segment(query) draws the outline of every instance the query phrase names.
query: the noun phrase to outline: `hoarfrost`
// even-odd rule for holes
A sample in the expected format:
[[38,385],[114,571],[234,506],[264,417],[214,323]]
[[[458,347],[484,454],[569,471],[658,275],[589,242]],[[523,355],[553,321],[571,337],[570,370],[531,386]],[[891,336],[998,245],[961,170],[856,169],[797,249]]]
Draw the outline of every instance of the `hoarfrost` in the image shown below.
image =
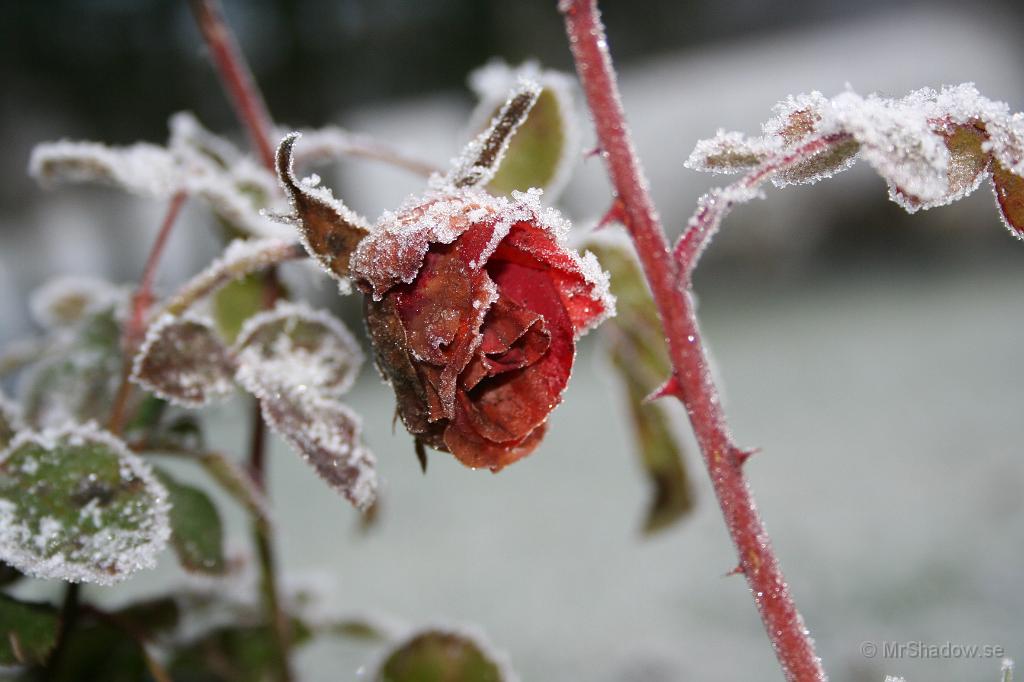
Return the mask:
[[288,386],[298,391],[308,391],[331,397],[339,397],[348,391],[355,379],[364,358],[358,343],[346,327],[336,318],[325,311],[314,310],[304,303],[280,301],[273,310],[260,313],[248,319],[241,329],[232,352],[238,366],[238,377],[243,386],[254,393],[262,385]]
[[[456,624],[441,622],[422,626],[413,630],[381,654],[379,662],[372,666],[376,672],[370,678],[374,680],[390,679],[384,675],[384,670],[400,656],[410,656],[415,660],[417,646],[428,645],[433,641],[442,647],[448,657],[466,656],[467,652],[459,650],[465,647],[469,648],[469,661],[473,662],[472,670],[481,670],[481,675],[496,682],[519,682],[520,678],[515,672],[506,654],[495,646],[479,627],[472,625]],[[453,660],[456,666],[466,661]],[[429,656],[430,652],[429,648],[422,652]],[[493,671],[486,668],[492,667]]]
[[122,580],[136,571],[154,566],[156,554],[164,548],[170,535],[167,494],[148,465],[114,436],[91,423],[18,435],[0,456],[0,558],[29,575],[44,579],[55,578],[73,582],[91,582],[106,585]]
[[96,182],[114,186],[144,197],[166,199],[180,192],[202,197],[220,217],[238,229],[255,236],[287,236],[287,228],[265,216],[262,209],[285,210],[283,199],[275,192],[276,182],[271,173],[242,154],[229,142],[203,129],[191,114],[179,113],[172,117],[170,123],[171,135],[166,148],[144,142],[118,148],[94,142],[61,141],[36,145],[30,158],[29,174],[46,186],[61,182]]
[[[977,188],[987,172],[991,171],[1004,222],[1019,236],[1023,229],[1024,184],[1018,179],[1024,176],[1024,114],[1010,114],[1008,104],[984,98],[971,82],[938,90],[924,88],[897,100],[874,94],[864,97],[849,90],[829,99],[818,92],[789,97],[775,107],[775,116],[763,126],[763,135],[757,139],[721,131],[713,138],[699,142],[685,165],[698,170],[724,172],[751,170],[770,173],[776,186],[814,182],[850,167],[858,155],[868,161],[889,185],[890,198],[909,212],[945,205],[970,194]],[[804,144],[809,151],[806,158],[772,169],[779,160],[802,149]],[[814,145],[816,139],[830,144]]]
[[451,171],[445,178],[434,178],[433,184],[438,188],[466,187],[476,185],[482,186],[487,184],[493,177],[507,149],[512,136],[526,118],[540,94],[542,89],[539,84],[526,78],[520,78],[499,112],[491,121],[490,125],[465,147],[461,154],[451,161]]
[[133,361],[131,380],[169,402],[188,407],[199,407],[216,398],[232,393],[234,368],[225,346],[217,336],[211,321],[190,315],[181,317],[165,314],[149,327],[145,338]]
[[552,93],[558,108],[558,120],[561,124],[562,148],[551,179],[543,185],[548,202],[554,201],[560,195],[571,175],[572,168],[578,160],[581,143],[580,116],[574,97],[576,79],[568,74],[548,69],[542,69],[536,61],[531,60],[514,67],[500,60],[492,60],[469,75],[469,85],[478,98],[478,104],[470,119],[470,130],[482,129],[489,118],[521,80],[537,83],[542,90]]
[[122,304],[128,299],[126,289],[114,285],[100,278],[70,275],[53,278],[33,291],[29,298],[29,309],[35,322],[45,329],[72,325],[80,321],[85,317]]

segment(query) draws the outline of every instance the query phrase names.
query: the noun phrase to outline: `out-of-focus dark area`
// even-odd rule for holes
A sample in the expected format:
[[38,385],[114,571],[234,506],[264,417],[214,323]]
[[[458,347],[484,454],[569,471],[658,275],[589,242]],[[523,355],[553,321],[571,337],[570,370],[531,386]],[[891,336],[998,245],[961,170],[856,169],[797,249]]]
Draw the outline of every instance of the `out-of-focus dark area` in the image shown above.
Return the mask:
[[[747,466],[789,577],[835,679],[881,680],[884,674],[915,674],[917,680],[997,679],[998,661],[895,661],[864,658],[857,644],[885,640],[1001,644],[1022,659],[1024,601],[1018,584],[1024,510],[1020,425],[1023,245],[1002,228],[988,185],[958,204],[910,215],[886,199],[885,184],[864,163],[816,186],[787,188],[734,211],[696,276],[701,311],[739,440],[766,449]],[[438,456],[422,477],[405,434],[391,433],[392,397],[367,369],[352,396],[381,465],[386,503],[381,527],[364,540],[337,539],[349,511],[292,457],[274,463],[276,499],[303,501],[280,509],[285,569],[316,569],[341,582],[336,607],[389,613],[420,622],[439,618],[480,623],[508,653],[524,679],[667,682],[685,679],[778,679],[775,664],[744,586],[719,578],[736,562],[692,443],[687,459],[698,486],[698,511],[678,529],[646,542],[637,538],[635,518],[646,497],[623,424],[613,418],[621,396],[586,348],[541,452],[498,477],[469,472]],[[787,3],[752,0],[606,0],[601,2],[627,110],[666,227],[678,233],[706,188],[726,182],[682,167],[695,142],[721,127],[755,134],[777,100],[804,90],[902,93],[973,80],[984,95],[1024,111],[1024,5],[1018,1],[799,0]],[[185,0],[16,0],[3,4],[0,44],[0,344],[30,332],[26,294],[54,274],[92,274],[135,282],[165,206],[107,188],[68,186],[43,191],[25,173],[32,145],[59,138],[164,143],[170,114],[189,109],[211,130],[245,142],[206,56]],[[276,121],[295,127],[333,123],[370,133],[442,166],[465,139],[473,101],[465,77],[493,57],[572,68],[556,0],[223,0]],[[371,217],[422,187],[422,179],[374,163],[347,159],[324,178],[346,202]],[[219,247],[204,207],[193,201],[177,227],[157,282],[163,294],[214,257]],[[559,203],[580,230],[602,214],[610,198],[602,167],[594,159],[581,163]],[[322,648],[300,663],[311,679],[354,679],[362,652]],[[326,283],[314,293],[323,305],[356,307]]]

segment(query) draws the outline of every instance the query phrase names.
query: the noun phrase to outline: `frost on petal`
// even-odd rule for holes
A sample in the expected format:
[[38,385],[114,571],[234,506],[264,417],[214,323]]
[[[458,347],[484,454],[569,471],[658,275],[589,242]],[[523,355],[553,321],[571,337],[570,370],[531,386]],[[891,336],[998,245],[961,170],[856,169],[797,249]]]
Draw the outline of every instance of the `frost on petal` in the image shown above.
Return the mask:
[[177,318],[172,315],[164,315],[149,327],[145,338],[133,362],[131,380],[170,402],[184,406],[197,407],[229,394],[233,389],[234,369],[226,348],[216,334],[211,323],[205,320],[189,316]]
[[59,276],[50,280],[32,292],[29,299],[29,308],[35,322],[45,329],[70,326],[78,323],[88,316],[121,304],[127,299],[125,290],[99,278],[80,276]]
[[417,682],[427,675],[432,679],[450,680],[454,682],[518,682],[518,677],[511,668],[505,656],[493,648],[480,633],[473,629],[444,626],[434,626],[418,630],[386,652],[373,678],[374,682]]
[[305,304],[280,301],[273,310],[255,315],[247,320],[239,334],[232,352],[240,369],[238,375],[244,379],[243,384],[252,392],[257,385],[272,385],[313,392],[323,396],[340,397],[350,388],[363,361],[363,354],[355,338],[339,320],[326,312],[314,310]]
[[777,150],[777,145],[772,145],[766,138],[749,138],[739,132],[730,132],[720,129],[715,137],[699,141],[684,165],[688,168],[699,171],[718,173],[734,173],[753,169],[768,160]]
[[55,578],[73,582],[90,582],[107,585],[124,579],[136,571],[154,566],[156,554],[165,547],[170,534],[168,495],[146,462],[130,452],[118,438],[91,425],[75,426],[20,435],[0,454],[0,558],[26,574],[42,579]]
[[368,225],[364,219],[350,210],[333,196],[329,189],[298,181],[293,168],[293,149],[299,133],[291,133],[282,140],[276,155],[277,172],[281,184],[290,198],[294,213],[293,220],[298,228],[303,243],[309,253],[329,274],[342,281],[347,281],[350,259],[358,244],[368,234]]
[[367,510],[376,498],[377,483],[376,472],[376,457],[360,443],[361,424],[357,415],[340,402],[322,397],[315,393],[306,393],[294,389],[257,392],[267,424],[298,452],[331,487],[342,494],[359,510]]
[[579,157],[580,124],[572,93],[574,81],[568,74],[540,68],[536,62],[528,61],[518,67],[512,67],[500,61],[493,61],[470,74],[469,82],[479,101],[470,123],[471,130],[480,130],[498,113],[508,94],[522,78],[536,83],[542,88],[536,102],[519,128],[510,139],[508,149],[486,189],[495,194],[510,194],[513,190],[524,191],[533,187],[543,188],[548,201],[556,199],[568,180],[573,166]]
[[1024,178],[1009,169],[999,162],[995,161],[992,168],[992,181],[1001,217],[1008,228],[1019,238],[1024,238]]
[[509,146],[511,138],[525,121],[541,93],[541,87],[535,82],[525,79],[520,79],[508,95],[504,104],[491,121],[489,126],[464,148],[460,156],[453,160],[452,169],[442,185],[451,188],[457,188],[486,185],[492,180]]

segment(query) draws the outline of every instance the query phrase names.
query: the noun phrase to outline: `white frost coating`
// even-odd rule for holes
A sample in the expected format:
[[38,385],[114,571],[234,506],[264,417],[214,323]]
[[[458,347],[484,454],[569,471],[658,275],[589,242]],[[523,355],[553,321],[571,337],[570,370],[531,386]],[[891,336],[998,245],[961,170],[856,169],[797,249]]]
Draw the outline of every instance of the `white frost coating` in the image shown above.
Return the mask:
[[693,170],[715,173],[732,173],[752,169],[772,155],[779,151],[779,146],[771,143],[771,138],[749,138],[742,133],[734,131],[728,132],[720,128],[714,137],[698,141],[689,158],[684,162],[684,166]]
[[563,136],[563,148],[552,180],[543,188],[548,202],[555,202],[570,178],[574,165],[578,162],[581,143],[581,128],[575,94],[576,79],[565,73],[541,68],[536,61],[531,60],[515,67],[495,58],[469,75],[469,85],[479,99],[478,104],[470,119],[469,129],[474,131],[483,128],[490,116],[502,103],[520,79],[532,81],[553,94],[558,105]]
[[[948,204],[973,192],[981,182],[983,173],[966,180],[955,175],[963,170],[952,164],[945,136],[961,126],[982,125],[989,138],[981,148],[1016,174],[1024,176],[1024,115],[1010,114],[1008,104],[984,98],[970,82],[936,91],[928,88],[915,91],[900,99],[883,98],[875,94],[864,97],[849,90],[830,99],[817,92],[790,97],[776,105],[774,117],[763,126],[761,138],[746,138],[736,133],[720,133],[714,138],[699,142],[686,165],[697,170],[729,170],[706,162],[713,153],[732,150],[757,152],[763,150],[776,158],[815,138],[844,133],[851,135],[859,146],[859,152],[889,184],[891,199],[910,212]],[[778,185],[813,182],[852,166],[854,157],[850,156],[822,173],[790,176],[782,171],[772,179]],[[737,164],[731,170],[743,170],[743,164]]]
[[[21,519],[20,509],[31,504],[32,491],[27,489],[17,503],[0,498],[0,558],[26,574],[41,579],[59,579],[71,582],[86,582],[109,585],[123,580],[136,571],[154,567],[156,555],[164,549],[170,536],[168,493],[146,462],[130,451],[121,440],[91,423],[83,425],[70,425],[62,428],[20,434],[0,455],[0,469],[25,446],[47,450],[46,456],[59,456],[53,451],[59,447],[102,446],[118,459],[121,481],[142,481],[144,498],[132,510],[133,517],[127,520],[137,528],[88,528],[99,513],[92,509],[78,520],[88,524],[84,527],[78,524],[66,525],[57,519],[47,516],[41,518],[35,531]],[[48,545],[66,534],[75,538],[74,550],[47,552]]]
[[291,249],[294,242],[276,238],[265,238],[261,239],[236,239],[229,244],[218,258],[213,261],[200,273],[191,280],[168,305],[173,308],[185,305],[185,300],[190,305],[200,298],[207,296],[232,280],[280,262],[283,253]]
[[434,623],[429,623],[409,630],[402,639],[391,646],[381,654],[378,662],[370,668],[376,671],[369,678],[373,680],[382,679],[382,669],[388,658],[397,651],[408,645],[415,639],[426,634],[433,633],[452,636],[472,642],[481,652],[484,656],[498,668],[500,677],[498,682],[519,682],[520,678],[514,670],[506,653],[494,645],[479,626],[471,624],[458,624],[441,621]]
[[[20,405],[12,400],[0,389],[0,420],[5,423],[12,433],[16,433],[26,428]],[[2,428],[0,428],[0,434],[2,434]]]
[[[496,172],[515,132],[525,120],[526,116],[514,122],[509,132],[501,141],[501,146],[493,156],[492,163],[488,166],[477,165],[477,163],[493,131],[506,116],[506,107],[502,107],[501,111],[492,118],[490,124],[475,138],[466,145],[458,156],[453,158],[450,163],[451,171],[445,176],[432,176],[430,183],[434,189],[450,189],[458,182],[471,177],[473,185],[484,186],[488,184]],[[512,89],[507,93],[506,106],[514,99],[523,95],[532,95],[534,104],[542,89],[537,82],[527,77],[518,77]]]
[[127,290],[95,277],[69,275],[55,277],[34,290],[29,297],[29,309],[34,321],[45,329],[49,329],[71,325],[90,315],[112,307],[121,305],[127,298]]
[[[296,303],[282,300],[271,310],[258,313],[245,321],[237,337],[232,353],[236,360],[241,384],[252,392],[256,384],[289,386],[299,391],[309,391],[332,397],[340,397],[350,389],[364,361],[362,350],[353,335],[337,318],[322,310],[315,310],[303,302]],[[299,323],[322,327],[315,349],[296,345],[290,335]],[[269,348],[261,344],[262,339],[256,339],[257,335],[278,324],[282,325],[280,333],[276,334]]]
[[239,152],[231,143],[202,128],[191,114],[179,113],[170,119],[171,136],[166,148],[144,142],[118,148],[94,142],[62,141],[37,145],[31,154],[29,173],[45,186],[61,182],[97,182],[114,186],[144,197],[167,199],[179,192],[204,198],[219,216],[241,230],[255,236],[289,236],[288,228],[266,217],[261,210],[284,210],[285,204],[275,191],[276,179],[270,172]]
[[1003,658],[1001,662],[1001,669],[1000,682],[1013,682],[1014,662],[1011,658]]
[[[173,404],[190,408],[201,407],[216,399],[226,397],[234,391],[230,362],[226,350],[217,338],[212,319],[187,313],[179,317],[164,313],[148,327],[143,341],[133,360],[130,380],[148,391]],[[171,363],[160,371],[147,371],[145,365],[159,344],[165,352],[169,334],[174,332],[175,327],[198,325],[208,333],[210,339],[219,345],[214,352],[218,356],[202,358],[197,356],[198,347],[174,349],[181,351],[181,360]]]

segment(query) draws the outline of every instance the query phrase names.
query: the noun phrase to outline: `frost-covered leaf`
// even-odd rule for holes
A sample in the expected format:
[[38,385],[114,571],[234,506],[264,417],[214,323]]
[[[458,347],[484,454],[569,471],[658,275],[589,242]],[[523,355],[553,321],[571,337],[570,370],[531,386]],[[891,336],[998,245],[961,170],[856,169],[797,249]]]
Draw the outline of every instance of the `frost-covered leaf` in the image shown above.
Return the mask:
[[165,314],[150,326],[134,360],[131,378],[136,383],[164,399],[183,406],[198,407],[216,398],[230,394],[234,387],[233,380],[234,368],[226,348],[209,321],[189,316],[180,318]]
[[358,416],[342,403],[313,394],[307,394],[294,390],[271,393],[264,392],[260,399],[263,414],[267,424],[297,451],[331,487],[341,493],[358,509],[365,510],[375,501],[377,485],[375,456],[361,444],[361,424]]
[[171,120],[171,138],[166,148],[143,142],[121,148],[92,142],[62,141],[37,145],[33,150],[29,166],[31,175],[46,186],[61,182],[94,182],[115,186],[128,192],[150,198],[167,199],[180,192],[204,199],[219,217],[235,229],[253,236],[284,236],[288,229],[269,218],[262,210],[276,211],[284,209],[284,204],[276,194],[276,185],[272,174],[248,157],[241,154],[227,141],[203,129],[190,114],[176,114]]
[[495,652],[478,637],[468,632],[437,628],[420,631],[388,652],[374,678],[374,682],[512,682],[518,679],[511,671],[503,656]]
[[58,612],[51,605],[20,602],[9,596],[0,594],[0,666],[35,665],[43,665],[56,645],[60,623]]
[[994,161],[992,168],[992,179],[997,201],[1003,221],[1012,232],[1020,238],[1024,238],[1024,178],[1011,171],[1000,162]]
[[310,255],[330,274],[342,283],[343,291],[347,284],[350,257],[358,244],[369,232],[369,225],[366,220],[350,210],[333,196],[328,188],[316,186],[314,182],[300,181],[295,175],[293,165],[293,153],[296,140],[300,137],[300,133],[291,133],[283,139],[277,151],[276,161],[279,180],[290,198],[294,213],[293,221],[298,228],[303,243]]
[[154,566],[156,554],[163,549],[169,536],[167,491],[156,479],[149,466],[112,435],[89,425],[19,435],[0,456],[0,558],[27,574],[40,578],[57,578],[73,582],[115,583],[136,571]]
[[444,183],[456,188],[487,185],[493,178],[507,151],[512,137],[525,121],[541,93],[541,87],[535,82],[524,78],[519,80],[511,90],[503,104],[486,129],[467,145],[458,158],[454,160],[452,169]]
[[305,257],[305,251],[299,243],[275,238],[265,239],[236,239],[227,246],[222,255],[180,289],[165,306],[164,312],[173,315],[181,315],[196,303],[237,279],[243,278],[284,261]]
[[49,281],[32,292],[29,299],[29,308],[36,323],[46,329],[71,326],[78,323],[88,316],[110,309],[125,302],[127,298],[125,290],[99,278],[76,276],[59,276]]
[[259,274],[250,274],[230,282],[215,293],[212,298],[213,315],[217,330],[228,343],[233,343],[246,320],[263,309],[266,296],[265,291],[265,278]]
[[85,318],[77,327],[66,343],[61,343],[23,376],[19,388],[26,422],[37,429],[62,425],[69,422],[103,421],[107,419],[121,376],[123,362],[120,347],[121,324],[112,309]]
[[512,190],[525,191],[533,187],[542,188],[549,201],[557,197],[567,181],[574,161],[578,158],[579,144],[578,124],[572,94],[572,79],[565,74],[539,68],[535,62],[528,62],[516,68],[500,62],[492,62],[470,74],[470,84],[480,100],[472,119],[477,129],[481,128],[498,113],[509,91],[513,89],[519,79],[533,80],[539,84],[541,92],[525,120],[511,137],[507,151],[487,189],[494,194],[511,194]]
[[777,150],[762,138],[749,138],[739,132],[720,129],[714,137],[698,141],[685,166],[694,170],[717,173],[733,173],[750,170],[767,161]]
[[167,490],[171,507],[169,517],[171,528],[171,543],[182,566],[188,571],[210,574],[223,574],[226,566],[223,550],[224,533],[220,515],[215,505],[205,492],[196,487],[180,483],[164,471],[157,470],[157,475]]
[[294,388],[300,391],[314,391],[320,395],[338,397],[349,390],[363,361],[363,353],[353,336],[340,321],[325,311],[314,310],[305,304],[280,301],[274,309],[249,318],[238,335],[232,352],[239,367],[238,376],[241,383],[252,392],[258,391],[260,386],[271,384]]
[[[909,212],[940,206],[967,196],[977,188],[987,172],[991,174],[1003,220],[1019,237],[1024,223],[1024,200],[1021,196],[1024,173],[1024,113],[1010,114],[1008,104],[984,98],[970,82],[937,91],[925,88],[896,100],[872,94],[864,98],[850,90],[830,99],[816,92],[787,99],[775,107],[776,116],[763,126],[764,134],[753,141],[731,133],[700,142],[687,165],[698,170],[746,170],[756,154],[743,155],[745,151],[764,148],[768,153],[747,178],[768,173],[776,185],[813,182],[849,167],[858,155],[868,161],[888,183],[890,198]],[[738,150],[736,164],[707,162],[720,149],[727,155],[734,147]],[[835,141],[823,147],[819,142]]]
[[694,505],[692,486],[687,475],[682,449],[671,427],[671,422],[662,403],[644,401],[671,374],[671,366],[665,346],[663,330],[654,303],[638,265],[626,246],[619,246],[603,241],[592,241],[586,246],[597,255],[603,267],[609,271],[612,291],[617,300],[617,316],[610,321],[603,332],[613,364],[625,386],[637,452],[651,489],[651,496],[643,528],[645,533],[653,533],[671,526],[692,511]]
[[0,390],[0,451],[7,446],[17,433],[25,428],[21,413],[20,407],[11,401]]

